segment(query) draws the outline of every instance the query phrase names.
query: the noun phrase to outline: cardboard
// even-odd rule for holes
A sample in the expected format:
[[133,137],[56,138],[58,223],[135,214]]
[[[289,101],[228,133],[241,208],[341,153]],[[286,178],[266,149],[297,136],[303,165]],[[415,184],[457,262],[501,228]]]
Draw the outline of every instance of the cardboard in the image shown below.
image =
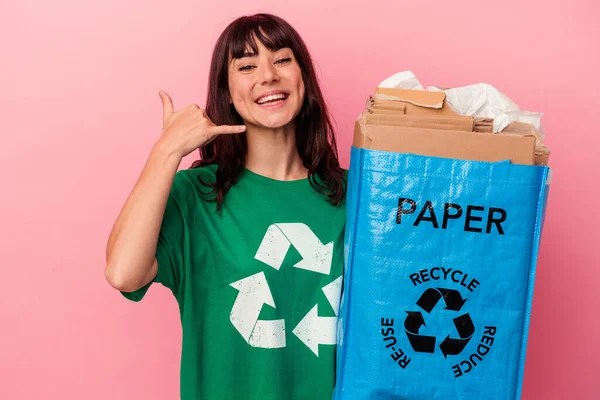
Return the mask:
[[467,117],[459,115],[447,104],[445,92],[378,87],[374,96],[370,96],[367,102],[367,112],[358,119],[354,138],[355,146],[373,149],[443,157],[487,161],[509,160],[514,163],[529,165],[548,165],[549,149],[543,145],[541,136],[532,125],[514,121],[500,133],[492,135],[494,119],[482,117]]
[[456,116],[458,115],[445,101],[441,109],[423,107],[417,106],[413,104],[409,103],[399,102],[400,104],[404,104],[406,108],[404,113],[407,115],[421,116],[425,116],[430,115],[430,116],[441,115],[445,115]]
[[475,132],[488,133],[493,133],[493,118],[478,117],[474,117],[474,127],[473,131]]
[[521,122],[515,121],[507,125],[500,133],[508,133],[526,135],[530,134],[536,136],[541,142],[541,137],[533,125]]
[[454,130],[472,132],[474,127],[474,120],[472,117],[458,116],[414,116],[389,113],[391,114],[366,114],[365,117],[366,124],[399,126],[432,129],[439,129]]
[[411,90],[395,88],[386,88],[378,87],[376,90],[375,100],[390,100],[406,102],[417,106],[437,109],[441,109],[443,105],[446,96],[444,92],[440,92],[417,90]]
[[533,136],[536,138],[535,153],[534,165],[540,165],[547,166],[548,164],[550,152],[549,148],[543,144],[541,135],[538,132],[533,125],[517,121],[514,121],[496,135],[504,135],[508,134],[512,135]]
[[547,166],[548,166],[549,158],[549,150],[547,151],[540,151],[536,150],[535,153],[534,165]]
[[534,165],[535,137],[530,135],[516,135],[508,134],[500,135],[450,130],[442,130],[397,126],[368,124],[362,114],[356,121],[353,142],[353,147],[377,150],[450,158],[493,162],[507,160],[515,164]]
[[398,101],[384,100],[377,100],[372,96],[370,96],[367,102],[367,112],[373,113],[384,110],[387,112],[393,111],[401,114],[405,113],[406,106]]
[[457,116],[458,114],[449,106],[445,100],[445,93],[419,90],[414,90],[377,87],[375,96],[370,97],[367,108],[370,113],[380,109],[391,110],[398,110],[403,109],[405,115],[421,116],[419,115],[427,116],[450,115]]
[[378,104],[374,104],[368,108],[368,112],[373,113],[382,113],[386,114],[393,113],[398,115],[399,114],[403,115],[406,114],[406,106],[402,104],[398,104],[398,106],[396,107],[391,107],[387,105]]

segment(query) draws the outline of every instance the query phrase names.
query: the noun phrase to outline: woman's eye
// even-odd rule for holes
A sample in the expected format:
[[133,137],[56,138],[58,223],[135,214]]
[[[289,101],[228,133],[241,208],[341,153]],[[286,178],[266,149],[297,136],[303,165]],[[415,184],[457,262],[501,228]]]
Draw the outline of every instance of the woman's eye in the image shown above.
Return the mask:
[[292,59],[290,58],[283,58],[285,59],[281,59],[276,62],[279,63],[283,64],[289,62],[291,62]]
[[241,71],[246,71],[251,69],[254,67],[251,65],[245,65],[247,66],[243,66],[238,69]]

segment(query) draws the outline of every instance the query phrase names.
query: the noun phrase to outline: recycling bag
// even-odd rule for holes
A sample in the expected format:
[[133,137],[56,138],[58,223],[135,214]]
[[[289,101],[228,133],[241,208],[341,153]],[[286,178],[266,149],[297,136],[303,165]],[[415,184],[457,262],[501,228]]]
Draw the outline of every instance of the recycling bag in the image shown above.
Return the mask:
[[547,195],[549,167],[518,165],[507,162],[487,162],[450,159],[365,149],[352,147],[348,187],[344,283],[338,327],[337,376],[334,400],[353,400],[520,399],[537,255]]

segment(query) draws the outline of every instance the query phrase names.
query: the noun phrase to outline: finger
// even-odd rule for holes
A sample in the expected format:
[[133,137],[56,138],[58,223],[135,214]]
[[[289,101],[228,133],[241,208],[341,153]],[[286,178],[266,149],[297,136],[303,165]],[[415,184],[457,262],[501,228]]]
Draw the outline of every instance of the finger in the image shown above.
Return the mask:
[[159,95],[162,101],[163,107],[163,113],[164,119],[165,119],[171,115],[174,111],[172,100],[169,95],[165,92],[160,90]]
[[209,134],[213,135],[226,134],[238,134],[245,131],[247,126],[243,125],[238,125],[232,126],[226,125],[222,125],[220,126],[214,126],[210,128],[209,129]]
[[209,139],[200,146],[203,147],[207,145],[213,141],[219,136],[217,135],[212,135],[212,136],[208,138]]

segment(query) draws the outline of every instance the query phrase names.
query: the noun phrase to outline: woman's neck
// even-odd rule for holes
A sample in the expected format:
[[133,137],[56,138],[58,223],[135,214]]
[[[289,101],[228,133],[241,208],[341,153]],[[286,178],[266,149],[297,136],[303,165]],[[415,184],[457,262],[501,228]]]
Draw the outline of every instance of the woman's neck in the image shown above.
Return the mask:
[[246,163],[246,168],[255,173],[277,180],[294,180],[303,179],[308,176],[308,171],[304,166],[297,150],[295,134],[295,127],[291,124],[289,125],[275,129],[261,128],[248,126],[246,136],[247,134],[248,149]]

